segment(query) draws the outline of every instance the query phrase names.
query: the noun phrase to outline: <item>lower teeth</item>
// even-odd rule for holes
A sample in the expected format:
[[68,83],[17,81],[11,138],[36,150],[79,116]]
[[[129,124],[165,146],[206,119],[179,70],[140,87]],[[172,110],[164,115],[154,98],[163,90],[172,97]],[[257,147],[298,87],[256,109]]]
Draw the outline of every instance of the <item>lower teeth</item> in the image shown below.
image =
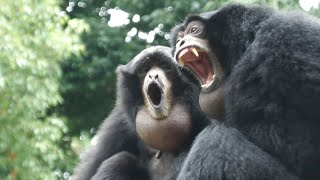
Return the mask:
[[215,75],[211,76],[213,77],[213,80],[212,81],[208,83],[206,81],[206,84],[201,85],[202,88],[206,88],[210,87],[213,83],[215,78]]

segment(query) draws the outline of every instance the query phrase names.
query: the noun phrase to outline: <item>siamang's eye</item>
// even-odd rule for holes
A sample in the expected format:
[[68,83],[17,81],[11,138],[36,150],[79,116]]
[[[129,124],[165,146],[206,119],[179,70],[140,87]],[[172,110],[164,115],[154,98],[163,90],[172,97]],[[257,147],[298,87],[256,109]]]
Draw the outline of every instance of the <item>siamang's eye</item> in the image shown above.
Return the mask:
[[199,32],[199,28],[197,26],[193,26],[190,30],[190,33],[195,34]]

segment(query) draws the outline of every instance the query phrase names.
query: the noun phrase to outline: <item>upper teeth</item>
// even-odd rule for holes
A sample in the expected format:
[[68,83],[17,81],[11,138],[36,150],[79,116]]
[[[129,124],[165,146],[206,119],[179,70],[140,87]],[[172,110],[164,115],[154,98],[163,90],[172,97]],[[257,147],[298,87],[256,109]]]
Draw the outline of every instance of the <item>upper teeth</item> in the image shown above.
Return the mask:
[[184,65],[184,63],[182,59],[180,58],[187,53],[188,51],[189,53],[189,49],[196,57],[199,57],[199,54],[197,49],[193,47],[189,48],[186,48],[181,51],[178,56],[179,63],[182,65]]
[[186,49],[188,48],[184,49],[180,52],[178,57],[179,59],[190,50]]
[[194,52],[192,53],[198,57],[199,55],[196,49],[195,48],[191,48],[191,51]]
[[178,59],[179,59],[188,52],[189,52],[189,49],[195,56],[199,57],[199,54],[197,49],[193,47],[191,48],[187,48],[182,50],[179,54]]

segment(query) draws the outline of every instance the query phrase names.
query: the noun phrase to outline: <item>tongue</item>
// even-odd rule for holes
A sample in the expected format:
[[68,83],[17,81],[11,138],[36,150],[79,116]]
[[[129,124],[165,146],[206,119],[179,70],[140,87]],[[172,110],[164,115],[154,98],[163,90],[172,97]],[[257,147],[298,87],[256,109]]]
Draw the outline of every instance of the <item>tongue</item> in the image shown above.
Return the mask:
[[191,53],[186,53],[183,57],[185,63],[197,61],[197,60],[200,58]]

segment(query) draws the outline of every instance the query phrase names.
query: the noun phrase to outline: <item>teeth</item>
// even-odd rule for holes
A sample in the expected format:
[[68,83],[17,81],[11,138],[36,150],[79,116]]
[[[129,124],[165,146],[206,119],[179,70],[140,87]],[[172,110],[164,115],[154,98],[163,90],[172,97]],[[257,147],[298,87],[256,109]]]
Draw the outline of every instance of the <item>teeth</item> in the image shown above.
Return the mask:
[[185,65],[184,60],[183,62],[182,58],[179,58],[179,64],[183,66]]
[[193,48],[188,48],[184,49],[178,54],[178,58],[179,64],[181,64],[183,67],[185,64],[186,63],[182,60],[182,56],[186,54],[189,50],[197,57],[199,57],[199,54],[196,48],[192,47]]
[[191,50],[196,57],[199,57],[199,55],[196,49],[195,48],[191,48]]
[[215,75],[211,76],[213,77],[213,80],[211,82],[201,85],[202,88],[205,89],[209,88],[213,83],[215,78]]
[[201,85],[202,88],[205,89],[206,89],[212,85],[213,81],[212,81],[209,83]]
[[178,58],[180,59],[183,55],[189,51],[188,49],[183,49],[185,50],[182,50],[179,54]]

